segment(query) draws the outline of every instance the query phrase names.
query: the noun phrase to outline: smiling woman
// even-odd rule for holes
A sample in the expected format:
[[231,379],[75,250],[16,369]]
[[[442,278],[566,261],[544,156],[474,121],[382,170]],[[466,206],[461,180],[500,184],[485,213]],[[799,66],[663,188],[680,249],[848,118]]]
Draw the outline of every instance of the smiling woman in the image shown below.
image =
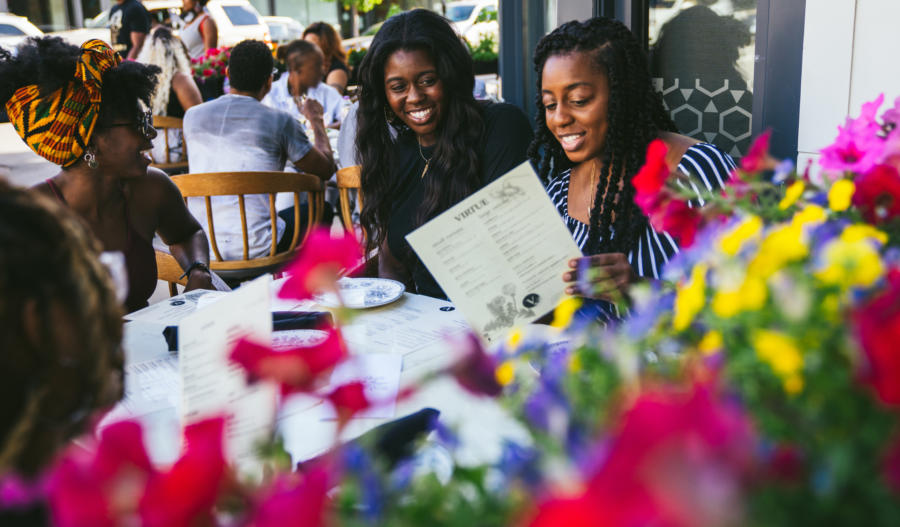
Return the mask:
[[530,123],[520,110],[508,104],[479,103],[473,98],[474,77],[472,60],[465,46],[446,19],[430,11],[417,9],[389,18],[376,35],[360,67],[360,101],[356,142],[361,160],[361,192],[365,197],[361,220],[370,250],[378,248],[379,275],[402,281],[419,293],[444,298],[444,293],[404,239],[408,233],[478,189],[526,160],[526,150],[532,136]]
[[635,203],[632,179],[642,165],[649,143],[658,138],[666,144],[668,169],[681,171],[698,196],[694,204],[703,205],[703,195],[721,187],[735,166],[733,159],[713,146],[676,133],[659,95],[652,88],[645,55],[637,38],[623,24],[603,17],[581,22],[567,22],[540,40],[534,59],[538,76],[537,135],[528,152],[532,162],[536,165],[554,203],[586,257],[569,263],[573,271],[564,274],[569,293],[597,299],[601,318],[610,319],[619,316],[610,302],[627,295],[632,283],[642,278],[659,279],[666,262],[679,251],[677,242],[670,234],[655,231]]
[[105,251],[119,251],[124,254],[129,287],[125,304],[129,311],[145,307],[156,286],[156,258],[150,241],[157,232],[184,268],[189,270],[188,288],[212,288],[208,267],[208,246],[206,236],[195,219],[189,213],[177,188],[163,172],[148,167],[151,161],[148,153],[157,134],[144,110],[148,106],[159,68],[134,62],[122,62],[118,54],[100,40],[89,41],[80,48],[67,44],[57,37],[33,39],[20,48],[15,58],[0,49],[0,103],[5,103],[10,119],[19,135],[36,153],[62,167],[59,174],[36,186],[35,190],[64,203],[84,220]]

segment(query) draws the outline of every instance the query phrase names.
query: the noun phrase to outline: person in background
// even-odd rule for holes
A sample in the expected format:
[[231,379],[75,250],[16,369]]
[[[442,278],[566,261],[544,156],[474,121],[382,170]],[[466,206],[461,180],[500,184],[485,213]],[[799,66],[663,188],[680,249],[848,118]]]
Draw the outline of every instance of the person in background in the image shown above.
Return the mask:
[[[412,292],[435,297],[446,296],[405,239],[406,235],[441,212],[525,161],[527,148],[532,138],[532,129],[524,113],[513,105],[475,101],[473,95],[474,79],[472,59],[465,45],[446,19],[426,9],[416,9],[389,18],[376,35],[360,67],[360,89],[357,136],[358,158],[361,164],[361,193],[365,198],[360,220],[367,238],[367,254],[378,247],[378,275],[410,284]],[[399,131],[395,139],[390,128]]]
[[[274,61],[269,47],[261,41],[245,40],[234,47],[229,59],[228,74],[231,84],[231,93],[193,107],[186,112],[184,119],[184,138],[190,146],[188,153],[190,171],[195,173],[247,171],[282,171],[289,160],[298,170],[327,180],[335,170],[322,115],[321,104],[308,97],[300,109],[311,124],[315,138],[315,145],[311,144],[299,122],[289,114],[266,106],[260,102],[271,89]],[[217,244],[224,259],[243,259],[243,237],[237,196],[218,196],[212,198]],[[271,229],[268,197],[264,195],[247,195],[245,201],[250,259],[269,253],[271,244]],[[288,249],[292,235],[294,210],[290,208],[280,212],[277,220],[278,252]],[[203,199],[191,198],[188,205],[197,217],[206,218],[206,208]]]
[[324,57],[323,66],[324,82],[337,90],[339,94],[343,95],[349,80],[349,69],[347,65],[346,54],[340,36],[333,26],[324,22],[316,22],[309,25],[304,31],[302,38],[318,46]]
[[[192,75],[190,63],[184,44],[166,27],[160,26],[153,29],[136,61],[161,68],[157,84],[150,100],[150,110],[153,116],[166,116],[182,118],[186,110],[202,102],[201,95]],[[177,129],[168,130],[169,159],[165,159],[165,150],[166,138],[160,136],[154,139],[153,158],[156,163],[174,163],[182,160],[183,152],[183,139],[181,131]]]
[[[0,285],[0,447],[0,478],[11,473],[28,478],[36,475],[53,460],[58,450],[70,439],[84,432],[98,409],[111,407],[123,394],[122,311],[115,295],[108,270],[98,261],[100,246],[73,213],[53,200],[22,188],[13,188],[0,179]],[[0,513],[0,523],[7,525],[4,515],[4,511]]]
[[340,113],[344,98],[331,85],[321,82],[323,54],[312,42],[298,39],[278,48],[278,53],[287,66],[287,75],[282,75],[277,81],[273,82],[271,90],[262,101],[265,105],[287,112],[300,120],[302,113],[300,109],[305,99],[310,98],[319,102],[323,109],[323,117],[326,127],[339,128],[341,124]]
[[[703,196],[722,187],[735,167],[734,160],[714,146],[679,134],[652,85],[646,57],[638,39],[620,22],[600,17],[583,22],[567,22],[540,40],[533,56],[537,74],[537,131],[528,153],[558,210],[586,257],[570,262],[571,271],[562,276],[569,293],[595,299],[599,318],[611,321],[619,316],[611,300],[626,297],[632,284],[639,279],[660,279],[665,264],[678,252],[677,242],[667,233],[655,231],[634,201],[635,191],[631,181],[644,162],[649,142],[660,138],[668,148],[667,161],[671,170],[683,173],[696,197],[695,205],[703,205]],[[576,270],[587,268],[587,290],[580,288]]]
[[204,56],[206,50],[218,47],[218,30],[215,20],[211,17],[206,8],[207,0],[183,0],[182,17],[186,24],[181,30],[180,37],[187,48],[189,57],[193,59]]
[[110,13],[111,42],[116,50],[127,60],[134,60],[140,52],[151,27],[151,18],[149,13],[139,0],[117,0],[117,5],[113,6]]
[[144,112],[155,86],[159,68],[132,61],[121,62],[120,56],[101,40],[90,40],[80,48],[69,44],[56,36],[28,40],[15,57],[0,50],[0,103],[4,103],[15,130],[36,153],[61,167],[60,173],[35,186],[34,190],[66,205],[84,220],[105,251],[119,251],[124,255],[128,284],[125,306],[129,312],[145,307],[157,284],[156,256],[150,240],[158,233],[185,271],[188,289],[213,289],[208,267],[209,255],[207,238],[199,224],[188,211],[179,190],[164,172],[149,167],[151,160],[147,154],[156,135],[148,113]]

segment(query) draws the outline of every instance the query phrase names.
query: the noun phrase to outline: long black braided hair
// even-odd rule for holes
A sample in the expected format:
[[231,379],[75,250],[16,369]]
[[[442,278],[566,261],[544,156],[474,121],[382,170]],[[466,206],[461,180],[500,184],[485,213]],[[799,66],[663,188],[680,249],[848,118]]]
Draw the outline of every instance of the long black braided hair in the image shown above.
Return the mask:
[[[478,146],[483,130],[483,107],[473,98],[474,72],[472,59],[463,42],[446,19],[429,10],[417,9],[390,17],[376,35],[359,68],[360,90],[356,144],[361,162],[361,188],[365,198],[360,219],[365,232],[369,250],[380,246],[386,237],[386,228],[403,182],[392,177],[394,142],[388,127],[397,119],[387,103],[384,84],[385,66],[390,56],[398,50],[425,50],[433,61],[443,88],[446,110],[437,130],[437,141],[426,179],[425,198],[417,212],[416,223],[421,224],[470,194],[481,185],[481,163]],[[413,132],[401,127],[400,134]]]
[[527,155],[546,184],[555,174],[573,166],[557,140],[547,126],[541,93],[543,67],[550,57],[577,52],[589,53],[595,64],[609,79],[608,129],[602,154],[602,167],[593,206],[590,213],[588,238],[585,247],[585,254],[617,252],[628,253],[646,229],[648,220],[634,203],[634,189],[630,181],[643,164],[648,144],[662,131],[677,131],[664,106],[661,97],[653,88],[645,55],[639,41],[626,26],[615,20],[599,17],[582,22],[567,22],[540,40],[535,52],[534,61],[537,77],[536,105],[538,110],[536,119],[537,129]]

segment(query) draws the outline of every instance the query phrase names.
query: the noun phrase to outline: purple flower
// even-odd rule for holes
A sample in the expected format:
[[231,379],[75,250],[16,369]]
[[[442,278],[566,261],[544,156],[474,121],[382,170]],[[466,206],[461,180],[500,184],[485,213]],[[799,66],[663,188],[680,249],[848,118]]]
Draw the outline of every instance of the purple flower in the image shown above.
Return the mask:
[[834,143],[821,150],[820,165],[827,170],[839,172],[849,171],[861,174],[867,172],[882,160],[885,145],[883,139],[879,135],[882,126],[876,121],[876,114],[878,109],[884,101],[884,95],[882,94],[875,100],[864,104],[859,117],[855,119],[848,117],[843,127],[839,127],[839,133]]
[[508,482],[519,478],[527,487],[535,489],[540,483],[542,478],[540,467],[540,453],[537,449],[523,446],[511,441],[505,441],[503,445],[500,459],[498,462],[498,468],[506,477]]

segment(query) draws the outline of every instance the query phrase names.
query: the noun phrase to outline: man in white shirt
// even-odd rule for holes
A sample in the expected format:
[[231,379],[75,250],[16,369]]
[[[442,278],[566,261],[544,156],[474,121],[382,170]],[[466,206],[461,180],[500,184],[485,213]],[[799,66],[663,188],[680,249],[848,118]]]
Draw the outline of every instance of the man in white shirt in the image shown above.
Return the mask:
[[302,116],[298,105],[307,97],[319,102],[323,108],[324,121],[327,127],[340,128],[343,98],[337,90],[321,81],[324,57],[321,51],[315,44],[301,39],[293,41],[279,48],[279,53],[287,65],[287,73],[282,75],[277,81],[273,82],[272,89],[262,102],[267,106],[287,112],[298,119]]
[[[186,112],[183,122],[184,137],[187,144],[190,173],[249,171],[282,171],[288,160],[299,170],[327,180],[335,170],[332,151],[327,138],[320,103],[308,98],[300,109],[310,124],[314,137],[313,145],[296,119],[284,112],[264,106],[261,102],[272,86],[273,59],[268,47],[261,41],[245,40],[232,49],[228,69],[231,90],[229,94],[191,108]],[[238,198],[234,196],[212,197],[213,218],[218,246],[224,259],[241,259],[244,255]],[[267,255],[271,244],[271,231],[268,198],[265,194],[245,197],[250,258]],[[293,209],[280,211],[277,223],[278,249],[283,251],[290,242],[293,229]],[[188,205],[193,215],[208,229],[205,202],[200,198],[190,198]]]

